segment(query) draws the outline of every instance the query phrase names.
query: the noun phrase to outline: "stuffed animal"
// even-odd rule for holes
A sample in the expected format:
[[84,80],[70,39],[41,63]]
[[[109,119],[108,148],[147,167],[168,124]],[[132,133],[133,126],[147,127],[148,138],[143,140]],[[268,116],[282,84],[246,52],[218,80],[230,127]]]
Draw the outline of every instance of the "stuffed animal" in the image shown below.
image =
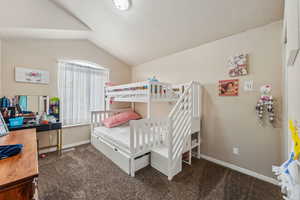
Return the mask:
[[265,84],[267,85],[263,85],[260,89],[261,95],[259,100],[258,101],[256,106],[257,116],[260,120],[262,120],[266,109],[269,115],[269,122],[272,123],[275,121],[274,101],[274,100],[271,94],[272,88],[273,87],[269,84]]
[[298,160],[300,153],[300,139],[298,133],[297,127],[294,124],[292,120],[289,120],[289,126],[291,134],[293,141],[293,148],[291,153],[289,159],[285,162],[279,167],[275,166],[272,167],[273,171],[277,177],[279,181],[279,184],[281,187],[282,192],[285,194],[284,199],[287,200],[299,200],[300,198],[300,177],[299,172],[300,164]]
[[151,82],[158,82],[158,79],[154,76],[151,78],[146,79]]
[[266,85],[261,86],[260,90],[262,94],[269,95],[270,94],[272,90],[272,86],[270,84],[266,84]]
[[295,159],[294,161],[294,152],[292,152],[289,159],[279,167],[274,166],[272,167],[273,171],[277,177],[282,193],[284,193],[285,194],[284,199],[289,200],[299,200],[300,198],[300,193],[299,176],[298,171],[299,165]]

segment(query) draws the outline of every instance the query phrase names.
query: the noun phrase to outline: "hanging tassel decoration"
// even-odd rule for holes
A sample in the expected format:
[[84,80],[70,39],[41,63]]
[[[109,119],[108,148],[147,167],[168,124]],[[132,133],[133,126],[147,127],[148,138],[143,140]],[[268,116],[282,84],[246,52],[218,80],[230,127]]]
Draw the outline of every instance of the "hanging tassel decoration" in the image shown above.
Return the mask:
[[257,115],[260,120],[264,119],[263,118],[264,108],[264,104],[262,100],[259,100],[256,106]]

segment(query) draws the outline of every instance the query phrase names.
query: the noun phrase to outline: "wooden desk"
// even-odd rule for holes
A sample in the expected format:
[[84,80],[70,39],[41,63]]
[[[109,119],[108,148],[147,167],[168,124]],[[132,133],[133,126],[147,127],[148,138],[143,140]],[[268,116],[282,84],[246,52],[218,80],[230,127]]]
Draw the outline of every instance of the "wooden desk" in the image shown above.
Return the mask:
[[0,161],[0,200],[29,200],[33,199],[34,194],[35,190],[35,180],[38,175],[38,163],[37,148],[36,129],[25,129],[27,130],[12,131],[6,136],[0,137],[0,145],[20,144],[24,144],[23,150],[20,154]]

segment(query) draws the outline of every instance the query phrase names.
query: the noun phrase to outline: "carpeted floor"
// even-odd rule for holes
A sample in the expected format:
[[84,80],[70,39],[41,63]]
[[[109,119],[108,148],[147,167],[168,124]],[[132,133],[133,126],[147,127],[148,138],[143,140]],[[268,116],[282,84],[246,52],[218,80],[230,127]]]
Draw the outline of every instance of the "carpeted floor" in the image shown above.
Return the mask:
[[172,182],[168,182],[168,178],[149,166],[139,171],[134,178],[129,177],[107,158],[90,145],[85,145],[77,147],[75,151],[66,152],[59,158],[56,153],[49,153],[46,159],[39,159],[39,194],[40,200],[126,200],[210,200],[282,200],[279,187],[273,185],[225,168],[204,160],[193,160],[193,166],[184,166],[183,172],[176,176]]

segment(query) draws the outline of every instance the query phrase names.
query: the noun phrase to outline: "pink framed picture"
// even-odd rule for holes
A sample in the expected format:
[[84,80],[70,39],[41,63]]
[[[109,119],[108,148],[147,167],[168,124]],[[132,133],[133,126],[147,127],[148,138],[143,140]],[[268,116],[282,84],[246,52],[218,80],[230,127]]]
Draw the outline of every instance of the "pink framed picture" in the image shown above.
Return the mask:
[[237,79],[234,79],[230,80],[220,80],[219,83],[219,96],[238,96],[239,88],[239,80]]

